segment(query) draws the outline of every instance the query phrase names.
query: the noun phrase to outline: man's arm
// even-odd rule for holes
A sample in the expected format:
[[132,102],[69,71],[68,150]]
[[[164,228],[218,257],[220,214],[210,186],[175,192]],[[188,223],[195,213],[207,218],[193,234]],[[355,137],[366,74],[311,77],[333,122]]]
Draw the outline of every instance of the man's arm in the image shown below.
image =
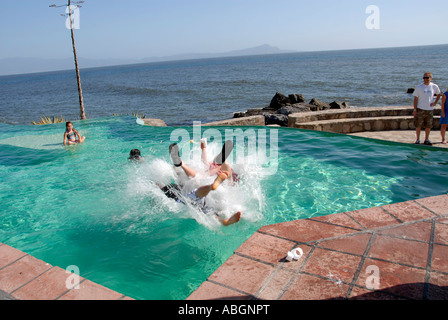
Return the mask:
[[419,98],[416,96],[414,96],[414,104],[413,102],[414,106],[414,111],[413,113],[415,117],[417,114],[417,110],[418,102]]
[[438,105],[437,104],[441,96],[440,92],[437,96],[436,100],[434,101],[436,102],[431,103],[431,107],[432,106]]

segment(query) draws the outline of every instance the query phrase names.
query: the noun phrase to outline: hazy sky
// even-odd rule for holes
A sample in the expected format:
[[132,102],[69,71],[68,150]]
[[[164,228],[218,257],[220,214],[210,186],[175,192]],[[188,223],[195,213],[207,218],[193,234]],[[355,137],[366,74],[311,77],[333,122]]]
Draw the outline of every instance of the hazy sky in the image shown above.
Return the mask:
[[[446,6],[446,0],[419,1],[411,0],[322,0],[307,1],[297,0],[130,0],[126,1],[110,0],[86,0],[80,11],[80,29],[75,31],[78,55],[87,58],[121,58],[132,59],[188,53],[216,53],[247,48],[267,44],[288,50],[305,51],[443,44],[447,43],[448,24]],[[72,54],[69,30],[65,28],[64,8],[50,8],[49,4],[65,5],[67,0],[0,0],[0,58],[24,57],[45,58],[70,58]],[[370,15],[365,10],[370,5],[376,5],[380,11],[380,29],[367,29],[366,21]]]

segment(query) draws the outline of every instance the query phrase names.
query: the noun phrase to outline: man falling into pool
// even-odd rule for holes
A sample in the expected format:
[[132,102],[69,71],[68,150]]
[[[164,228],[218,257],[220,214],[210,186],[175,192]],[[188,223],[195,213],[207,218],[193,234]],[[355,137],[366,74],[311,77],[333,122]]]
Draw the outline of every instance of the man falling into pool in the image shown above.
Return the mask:
[[[235,181],[237,177],[226,160],[233,149],[233,141],[227,140],[223,146],[221,153],[216,156],[212,162],[207,162],[206,147],[206,141],[201,141],[202,157],[202,161],[209,167],[208,172],[209,176],[218,175],[211,185],[205,185],[198,188],[186,195],[186,198],[190,200],[193,204],[200,208],[206,214],[214,210],[206,205],[206,196],[212,191],[216,190],[225,180],[229,179],[232,184]],[[186,175],[191,178],[196,177],[197,173],[196,171],[184,163],[180,158],[178,145],[175,143],[170,145],[169,150],[174,166],[182,168]],[[242,213],[239,211],[227,219],[221,217],[215,212],[216,216],[221,223],[226,226],[233,224],[239,221]],[[177,201],[182,202],[176,195],[180,189],[177,185],[169,185],[162,188],[162,191],[169,197],[173,197],[174,194]]]
[[[213,212],[222,225],[228,226],[240,221],[242,212],[240,210],[227,219],[221,217],[210,207],[206,206],[206,197],[210,192],[216,190],[225,180],[229,180],[232,184],[237,178],[237,176],[229,165],[226,160],[233,148],[233,143],[229,140],[225,142],[225,143],[220,154],[215,157],[213,162],[208,162],[206,154],[206,142],[201,140],[202,157],[202,161],[209,166],[208,173],[210,176],[217,175],[213,183],[201,186],[182,197],[182,191],[180,186],[176,184],[172,184],[165,186],[159,186],[166,196],[173,199],[178,202],[185,204],[184,199],[189,199],[187,200],[206,214]],[[179,149],[178,144],[174,143],[170,145],[169,150],[174,166],[182,168],[186,175],[190,178],[196,177],[197,172],[182,161],[179,154]],[[133,150],[130,155],[130,159],[133,159],[132,154],[136,152]],[[140,153],[137,160],[141,159]]]

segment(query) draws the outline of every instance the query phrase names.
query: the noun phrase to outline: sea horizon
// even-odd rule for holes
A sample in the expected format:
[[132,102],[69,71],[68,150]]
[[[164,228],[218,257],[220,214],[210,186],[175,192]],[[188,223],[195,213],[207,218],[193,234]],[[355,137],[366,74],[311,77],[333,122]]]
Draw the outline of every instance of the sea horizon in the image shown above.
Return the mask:
[[[131,60],[142,60],[154,58],[159,58],[162,60],[143,62],[132,62],[120,64],[114,64],[89,67],[84,67],[80,66],[78,70],[82,71],[93,70],[105,68],[129,66],[134,66],[172,62],[192,61],[199,60],[211,60],[225,58],[245,57],[262,56],[287,55],[306,53],[328,53],[333,52],[356,51],[364,51],[382,49],[418,48],[425,47],[434,47],[447,46],[448,43],[444,44],[420,45],[389,47],[356,48],[348,49],[309,50],[296,51],[290,50],[281,50],[284,51],[289,51],[291,52],[269,53],[234,55],[213,56],[207,57],[201,57],[198,55],[214,55],[214,53],[197,53],[198,57],[194,58],[185,58],[173,59],[170,57],[179,56],[196,55],[193,53],[187,53],[170,56],[155,57],[139,59],[128,59]],[[69,71],[75,71],[74,61],[73,63],[73,67],[64,69],[20,73],[4,74],[0,74],[0,78],[12,76],[21,76],[43,74],[55,73]],[[35,59],[35,58],[25,57],[9,57],[2,60],[11,59]],[[83,57],[79,57],[79,59],[85,59],[92,60],[94,59]],[[66,59],[73,60],[73,57],[67,57]],[[242,51],[246,49],[234,50],[235,51]],[[224,54],[226,53],[215,53],[217,55]],[[46,59],[44,58],[36,58],[37,59]]]
[[[448,67],[445,62],[448,58],[447,43],[439,45],[332,50],[256,55],[218,57],[107,66],[80,69],[85,108],[88,118],[110,117],[114,114],[143,114],[151,118],[163,119],[168,125],[187,125],[194,121],[209,122],[232,118],[234,113],[267,106],[277,91],[284,94],[303,94],[307,102],[314,98],[329,103],[333,101],[345,101],[352,107],[366,107],[412,105],[412,97],[406,90],[421,83],[421,75],[430,70],[434,75],[433,81],[444,91],[448,85]],[[12,124],[29,124],[43,116],[60,116],[73,121],[79,119],[78,93],[74,69],[0,76],[0,93],[4,98],[0,104],[0,122]]]

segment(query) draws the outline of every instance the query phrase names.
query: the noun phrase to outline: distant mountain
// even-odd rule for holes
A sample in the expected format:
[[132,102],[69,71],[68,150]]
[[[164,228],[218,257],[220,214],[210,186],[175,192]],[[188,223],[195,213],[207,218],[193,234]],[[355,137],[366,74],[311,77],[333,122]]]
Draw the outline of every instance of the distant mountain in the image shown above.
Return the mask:
[[227,57],[237,56],[258,55],[275,54],[288,53],[292,53],[296,51],[288,50],[282,50],[276,47],[265,44],[260,46],[239,50],[232,51],[220,53],[195,53],[183,54],[161,57],[155,57],[144,59],[142,59],[146,62],[173,61],[177,60],[200,59],[210,58]]
[[[265,44],[260,46],[245,49],[219,53],[192,53],[158,57],[152,57],[141,59],[92,59],[79,57],[79,62],[80,68],[88,68],[108,66],[132,64],[181,60],[200,59],[239,56],[276,54],[287,53],[292,53],[296,51],[282,50],[276,47]],[[74,69],[74,65],[73,58],[53,59],[27,58],[19,57],[21,58],[8,58],[0,59],[0,75],[7,75],[29,73],[44,72]]]

